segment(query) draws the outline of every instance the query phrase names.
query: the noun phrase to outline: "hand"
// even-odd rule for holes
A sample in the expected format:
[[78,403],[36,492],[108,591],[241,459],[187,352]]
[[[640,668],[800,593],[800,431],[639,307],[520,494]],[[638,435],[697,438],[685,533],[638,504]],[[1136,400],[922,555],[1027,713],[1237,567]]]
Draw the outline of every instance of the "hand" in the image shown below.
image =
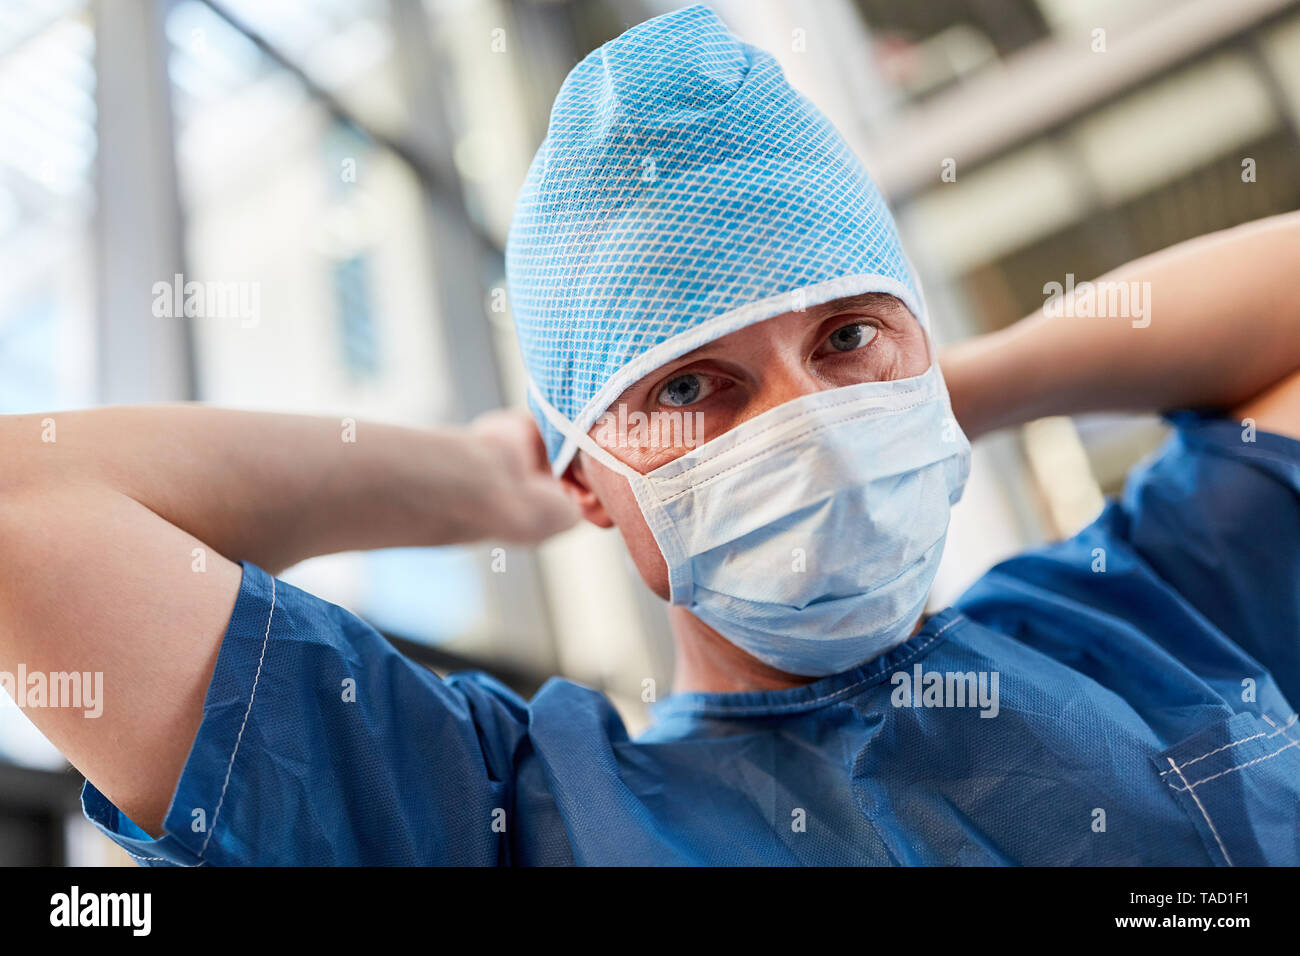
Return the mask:
[[522,409],[503,409],[486,412],[468,425],[471,441],[488,456],[483,480],[488,491],[488,514],[484,515],[493,537],[513,543],[535,544],[574,525],[580,516],[578,508],[558,480],[551,475],[544,442],[531,415]]

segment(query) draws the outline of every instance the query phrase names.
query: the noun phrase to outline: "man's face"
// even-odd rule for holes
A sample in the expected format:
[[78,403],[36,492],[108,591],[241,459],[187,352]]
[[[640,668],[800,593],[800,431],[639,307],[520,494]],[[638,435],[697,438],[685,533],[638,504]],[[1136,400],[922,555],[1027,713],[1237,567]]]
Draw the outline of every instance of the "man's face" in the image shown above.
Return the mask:
[[[766,411],[807,394],[865,382],[904,379],[924,373],[931,363],[926,335],[913,315],[896,297],[872,292],[777,316],[719,338],[659,368],[623,392],[600,423],[591,430],[591,437],[616,458],[643,475]],[[659,597],[669,600],[667,566],[626,480],[581,451],[563,478],[588,520],[601,527],[617,526],[643,579]],[[637,437],[638,411],[650,425],[647,442]],[[658,423],[679,423],[688,416],[697,428],[653,427]],[[625,430],[613,426],[619,418],[633,425]]]

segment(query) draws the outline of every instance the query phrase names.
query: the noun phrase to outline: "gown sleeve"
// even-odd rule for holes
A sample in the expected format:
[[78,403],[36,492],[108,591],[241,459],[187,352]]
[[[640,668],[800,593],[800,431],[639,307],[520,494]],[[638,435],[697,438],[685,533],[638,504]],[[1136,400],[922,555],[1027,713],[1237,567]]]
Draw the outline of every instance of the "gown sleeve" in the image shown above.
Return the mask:
[[82,792],[83,811],[91,822],[136,860],[147,865],[243,865],[494,864],[508,862],[507,833],[514,795],[516,750],[527,737],[528,709],[522,699],[484,673],[441,678],[402,655],[374,629],[344,609],[299,590],[245,562],[241,587],[206,695],[202,720],[164,820],[164,836],[153,840],[87,780]]

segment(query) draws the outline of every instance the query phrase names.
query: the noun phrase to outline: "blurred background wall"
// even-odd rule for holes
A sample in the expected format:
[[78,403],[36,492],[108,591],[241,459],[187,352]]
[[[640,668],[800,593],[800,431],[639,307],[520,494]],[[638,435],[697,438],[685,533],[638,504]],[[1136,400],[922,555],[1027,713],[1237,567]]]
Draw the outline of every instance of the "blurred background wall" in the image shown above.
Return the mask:
[[[569,67],[632,24],[682,4],[652,0],[8,0],[0,6],[0,414],[112,403],[178,400],[424,425],[457,422],[524,395],[504,285],[502,249],[515,194],[546,127],[549,105]],[[1188,237],[1300,206],[1300,7],[1282,0],[718,0],[714,5],[740,36],[773,52],[797,86],[829,114],[883,185],[924,282],[941,343],[1001,327],[1042,306],[1044,283],[1086,278]],[[492,545],[336,555],[303,563],[284,577],[364,616],[412,656],[438,670],[485,667],[527,695],[556,672],[604,689],[634,732],[646,723],[643,680],[668,693],[672,653],[661,606],[635,577],[617,536],[584,526],[533,551]],[[1164,433],[1155,417],[1050,419],[981,440],[933,598],[941,607],[1002,556],[1082,528]],[[127,862],[79,816],[78,777],[7,699],[0,701],[0,863]],[[154,285],[179,275],[256,295],[257,314],[157,317]]]

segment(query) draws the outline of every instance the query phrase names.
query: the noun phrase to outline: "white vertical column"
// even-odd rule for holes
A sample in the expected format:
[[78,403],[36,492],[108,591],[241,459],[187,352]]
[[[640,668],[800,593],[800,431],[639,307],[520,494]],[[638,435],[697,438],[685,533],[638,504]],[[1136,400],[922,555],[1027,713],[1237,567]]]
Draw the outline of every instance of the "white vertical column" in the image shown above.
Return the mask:
[[188,399],[194,395],[189,329],[184,318],[156,318],[152,312],[154,282],[171,282],[174,275],[183,272],[182,224],[177,186],[163,21],[171,4],[165,0],[93,0],[96,43],[98,163],[96,228],[99,401],[113,404]]

